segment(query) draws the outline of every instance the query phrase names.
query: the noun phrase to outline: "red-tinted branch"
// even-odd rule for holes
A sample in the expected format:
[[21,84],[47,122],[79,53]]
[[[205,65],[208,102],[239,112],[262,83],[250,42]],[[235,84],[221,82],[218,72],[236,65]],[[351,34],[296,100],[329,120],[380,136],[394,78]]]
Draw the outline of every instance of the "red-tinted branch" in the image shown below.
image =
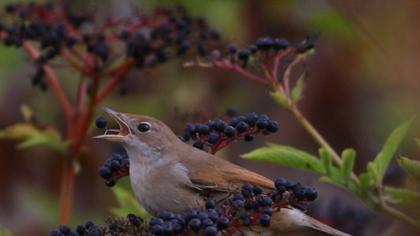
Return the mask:
[[98,103],[102,101],[117,85],[122,79],[124,79],[127,74],[136,61],[130,59],[120,67],[117,71],[112,79],[106,84],[105,84],[103,88],[99,90],[98,94],[96,97],[96,103]]
[[[52,88],[56,94],[58,98],[62,108],[64,111],[67,122],[70,122],[73,112],[73,108],[72,110],[71,104],[64,91],[58,82],[57,79],[56,75],[53,69],[49,66],[45,64],[46,65],[43,65],[44,72],[45,70],[45,75]],[[35,60],[39,57],[39,53],[28,41],[24,41],[22,45],[23,48],[28,52],[31,57]]]
[[283,76],[283,80],[285,92],[288,97],[290,97],[290,79],[291,73],[294,67],[298,64],[302,62],[307,58],[307,54],[298,54],[294,59],[288,66],[285,71]]

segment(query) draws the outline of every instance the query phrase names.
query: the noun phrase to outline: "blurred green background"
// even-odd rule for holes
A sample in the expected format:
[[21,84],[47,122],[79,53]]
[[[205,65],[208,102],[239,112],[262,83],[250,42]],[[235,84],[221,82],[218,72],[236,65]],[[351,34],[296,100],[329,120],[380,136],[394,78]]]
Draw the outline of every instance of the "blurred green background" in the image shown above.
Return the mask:
[[[393,1],[324,1],[320,0],[284,1],[271,0],[227,1],[220,0],[206,1],[186,0],[176,2],[184,5],[192,15],[205,17],[212,26],[219,30],[225,40],[237,42],[241,47],[253,43],[259,36],[287,37],[291,43],[297,43],[308,34],[317,33],[316,54],[299,70],[307,70],[309,77],[304,97],[300,105],[304,113],[337,150],[353,146],[358,152],[356,171],[364,170],[365,165],[376,153],[393,127],[419,112],[420,90],[420,31],[418,25],[419,0]],[[288,113],[282,110],[269,98],[267,89],[235,75],[223,72],[182,68],[182,60],[173,60],[169,63],[152,70],[130,75],[121,85],[129,92],[123,96],[115,92],[101,104],[126,112],[156,116],[166,122],[179,134],[187,121],[194,121],[194,114],[200,112],[215,116],[222,115],[227,107],[235,107],[244,113],[252,112],[267,113],[281,124],[280,132],[272,136],[262,137],[251,143],[238,142],[219,154],[233,161],[270,177],[284,176],[318,187],[320,194],[319,200],[313,204],[320,209],[334,199],[338,199],[348,205],[363,208],[358,201],[347,193],[325,184],[321,184],[313,174],[270,165],[241,160],[239,155],[270,142],[288,144],[316,154],[318,146]],[[57,225],[58,214],[59,160],[51,151],[41,148],[16,150],[14,141],[0,140],[0,226],[6,227],[16,235],[44,235]],[[60,128],[64,128],[63,117],[52,92],[43,93],[31,87],[29,76],[34,70],[22,50],[0,46],[0,129],[22,120],[19,107],[24,103],[32,108],[38,120],[44,123],[51,123]],[[72,225],[90,220],[100,223],[111,214],[109,209],[116,206],[115,196],[96,173],[98,168],[116,148],[109,144],[88,140],[86,149],[81,159],[81,171],[77,178]],[[121,16],[138,11],[147,11],[158,5],[172,5],[175,1],[93,0],[87,1],[66,1],[79,7],[93,8],[100,13],[110,13]],[[374,215],[369,227],[359,235],[386,235],[386,225],[392,225],[388,219]],[[60,82],[66,85],[68,93],[73,97],[78,76],[62,72]],[[419,157],[419,149],[413,149],[413,139],[407,139],[400,153],[412,157]],[[395,167],[396,177],[390,180],[395,184],[403,184],[403,177]],[[117,184],[128,188],[128,178]],[[412,129],[412,136],[419,135],[416,124]],[[2,0],[0,4],[15,2]]]

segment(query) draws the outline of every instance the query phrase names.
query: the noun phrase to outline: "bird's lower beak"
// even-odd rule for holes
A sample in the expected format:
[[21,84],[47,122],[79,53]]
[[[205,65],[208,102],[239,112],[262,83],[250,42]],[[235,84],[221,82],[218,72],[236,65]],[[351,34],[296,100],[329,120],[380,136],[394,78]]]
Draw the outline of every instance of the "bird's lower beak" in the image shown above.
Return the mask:
[[126,119],[127,119],[125,115],[121,113],[115,111],[109,108],[106,107],[102,109],[108,114],[118,123],[119,127],[119,129],[107,129],[103,135],[94,136],[93,138],[98,139],[102,139],[107,140],[113,142],[122,142],[127,135],[131,134],[131,131],[127,123]]

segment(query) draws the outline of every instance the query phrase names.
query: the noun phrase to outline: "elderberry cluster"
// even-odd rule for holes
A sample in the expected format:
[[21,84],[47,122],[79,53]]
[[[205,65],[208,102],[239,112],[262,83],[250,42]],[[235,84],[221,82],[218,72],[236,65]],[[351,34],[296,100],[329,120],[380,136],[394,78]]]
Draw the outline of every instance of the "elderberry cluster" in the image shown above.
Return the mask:
[[[148,68],[167,61],[172,58],[186,55],[189,51],[205,57],[218,43],[220,36],[216,30],[210,28],[202,18],[192,17],[183,7],[169,8],[157,8],[152,14],[133,19],[120,19],[108,18],[101,29],[95,26],[95,18],[93,14],[82,14],[75,11],[65,4],[54,6],[49,4],[31,3],[8,4],[4,8],[4,13],[0,19],[0,40],[7,46],[21,47],[25,41],[34,42],[39,45],[40,55],[35,60],[38,70],[32,77],[32,85],[40,87],[44,92],[48,87],[43,78],[44,74],[41,67],[60,55],[67,61],[72,57],[73,63],[69,63],[70,67],[79,62],[85,70],[83,74],[94,73],[111,65],[115,62],[120,62],[123,57],[126,61],[134,60],[138,68]],[[88,30],[92,28],[96,30]]]
[[[204,235],[208,236],[225,235],[231,235],[236,232],[240,232],[251,226],[256,226],[269,227],[271,223],[271,218],[273,214],[290,205],[305,204],[316,199],[316,191],[309,187],[302,187],[299,183],[279,177],[275,182],[276,190],[270,192],[266,192],[260,186],[247,183],[242,186],[239,191],[232,194],[228,199],[221,202],[217,202],[212,198],[207,198],[205,205],[205,209],[199,209],[177,214],[169,211],[163,211],[159,213],[146,224],[140,217],[130,214],[124,218],[120,217],[107,219],[107,227],[97,226],[90,222],[83,225],[79,225],[74,232],[68,226],[61,226],[57,229],[51,232],[49,236],[70,236],[77,235],[81,236],[124,235],[139,235],[137,236],[150,235],[162,236],[171,235]],[[309,194],[302,197],[298,196],[299,191],[303,191]]]
[[107,226],[103,226],[97,225],[89,221],[83,225],[79,225],[73,230],[66,225],[61,225],[56,229],[49,233],[49,236],[103,236],[107,235],[111,236],[128,235],[144,236],[153,234],[149,233],[144,223],[143,219],[133,214],[128,214],[127,217],[121,217],[109,218],[107,221]]
[[204,123],[195,123],[197,124],[188,123],[185,127],[184,134],[180,137],[182,141],[192,143],[193,146],[199,149],[203,149],[210,150],[210,152],[214,153],[224,147],[231,142],[237,140],[252,141],[256,135],[261,134],[265,135],[279,131],[278,130],[279,126],[277,122],[271,119],[266,114],[258,114],[254,112],[245,115],[235,116],[231,116],[221,119],[217,118]]
[[105,184],[110,187],[115,185],[117,180],[122,177],[127,176],[129,172],[129,161],[128,157],[126,153],[121,154],[117,153],[113,153],[110,159],[109,159],[100,167],[98,172],[101,177],[105,180]]

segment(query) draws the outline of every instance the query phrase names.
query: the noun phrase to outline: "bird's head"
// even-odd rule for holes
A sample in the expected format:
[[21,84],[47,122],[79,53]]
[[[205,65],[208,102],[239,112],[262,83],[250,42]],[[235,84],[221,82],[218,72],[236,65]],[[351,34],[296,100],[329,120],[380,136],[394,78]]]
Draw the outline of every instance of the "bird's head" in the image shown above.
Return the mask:
[[119,124],[119,129],[107,129],[105,134],[93,137],[97,139],[101,139],[122,144],[129,154],[133,152],[145,155],[152,151],[159,151],[175,143],[180,141],[177,136],[173,133],[171,129],[162,122],[154,118],[146,116],[126,113],[121,113],[108,108],[104,108],[104,111],[112,117]]

